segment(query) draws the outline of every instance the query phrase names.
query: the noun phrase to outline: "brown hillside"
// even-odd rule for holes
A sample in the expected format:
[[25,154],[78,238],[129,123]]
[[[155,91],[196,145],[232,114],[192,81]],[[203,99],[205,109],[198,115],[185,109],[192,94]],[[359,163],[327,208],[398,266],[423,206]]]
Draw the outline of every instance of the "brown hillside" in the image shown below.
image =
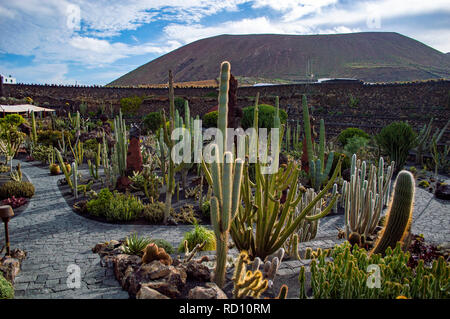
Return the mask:
[[374,82],[406,81],[450,77],[450,61],[447,55],[427,46],[420,42],[397,33],[383,32],[360,33],[325,35],[275,35],[271,34],[255,35],[223,35],[196,41],[162,56],[126,74],[109,84],[129,86],[166,83],[169,68],[173,70],[176,82],[197,81],[217,78],[219,63],[226,60],[231,62],[233,75],[243,77],[256,77],[297,81],[305,80],[311,69],[314,78],[339,77],[352,77]]

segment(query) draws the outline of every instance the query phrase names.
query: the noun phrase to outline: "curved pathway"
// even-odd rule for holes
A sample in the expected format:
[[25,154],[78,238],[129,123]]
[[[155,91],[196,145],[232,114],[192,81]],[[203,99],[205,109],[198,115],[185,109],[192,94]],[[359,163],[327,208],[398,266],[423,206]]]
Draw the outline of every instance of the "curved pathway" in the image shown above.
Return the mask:
[[[27,251],[28,255],[22,266],[22,270],[16,279],[15,290],[16,298],[128,298],[128,293],[122,290],[115,278],[112,270],[101,266],[99,257],[91,251],[96,243],[123,238],[133,232],[143,235],[167,240],[176,248],[185,233],[193,228],[189,225],[172,226],[150,225],[118,225],[102,223],[79,216],[68,206],[57,185],[57,181],[62,176],[51,176],[47,169],[40,168],[26,162],[22,162],[22,169],[27,178],[35,185],[36,191],[26,210],[9,222],[11,247]],[[416,187],[413,232],[424,234],[427,241],[439,244],[450,241],[450,203],[437,200],[429,193]],[[337,228],[343,228],[343,215],[325,217],[321,220],[317,236],[313,241],[299,245],[304,246],[329,248],[342,240],[337,240]],[[69,288],[66,283],[69,275],[67,267],[73,264],[80,266],[82,283],[80,288]],[[1,227],[0,240],[4,238],[3,227]]]
[[[149,236],[153,238],[162,238],[170,242],[175,247],[179,244],[185,232],[193,228],[189,225],[172,226],[150,225],[119,225],[102,223],[88,219],[78,215],[68,206],[57,185],[57,181],[62,176],[51,176],[48,170],[34,166],[30,163],[22,162],[22,169],[27,178],[34,184],[36,191],[26,210],[9,222],[9,229],[12,248],[20,248],[28,253],[15,284],[15,292],[16,298],[128,298],[128,293],[122,290],[115,278],[111,270],[101,266],[99,257],[91,251],[95,244],[124,237],[135,231],[140,235]],[[80,289],[68,288],[66,281],[69,275],[66,268],[72,264],[80,266],[82,283]],[[3,243],[4,233],[2,228],[0,239]]]

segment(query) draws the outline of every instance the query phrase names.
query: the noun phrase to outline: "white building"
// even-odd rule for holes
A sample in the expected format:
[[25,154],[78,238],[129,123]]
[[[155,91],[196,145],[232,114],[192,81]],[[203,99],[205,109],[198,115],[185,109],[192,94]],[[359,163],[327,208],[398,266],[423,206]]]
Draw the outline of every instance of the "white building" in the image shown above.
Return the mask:
[[16,78],[14,78],[10,75],[6,76],[7,75],[0,74],[3,78],[3,83],[8,84],[16,84]]

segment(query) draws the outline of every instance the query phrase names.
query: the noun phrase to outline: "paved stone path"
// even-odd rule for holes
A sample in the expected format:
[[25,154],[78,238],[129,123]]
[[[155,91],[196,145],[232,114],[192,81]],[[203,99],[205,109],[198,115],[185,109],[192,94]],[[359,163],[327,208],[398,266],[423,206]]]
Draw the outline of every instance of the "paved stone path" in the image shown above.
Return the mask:
[[[74,213],[63,198],[57,185],[57,181],[62,176],[50,176],[48,170],[33,166],[29,163],[22,162],[22,170],[29,180],[34,184],[36,191],[26,210],[9,222],[10,229],[11,247],[26,250],[28,255],[22,266],[22,270],[16,279],[15,288],[16,298],[128,298],[128,293],[122,290],[115,278],[111,270],[100,266],[100,260],[97,254],[92,253],[92,249],[96,243],[123,238],[135,231],[139,234],[168,240],[173,246],[178,245],[185,232],[193,228],[189,225],[171,226],[135,225],[118,225],[102,223],[87,219]],[[72,264],[80,266],[82,282],[80,289],[69,289],[66,284],[68,276],[67,267]],[[3,228],[0,234],[2,243],[4,236]]]
[[[16,279],[15,290],[16,298],[128,298],[128,293],[122,290],[110,269],[101,267],[99,256],[90,250],[96,243],[123,238],[135,231],[139,234],[167,240],[175,247],[179,244],[185,232],[191,230],[192,226],[118,225],[102,223],[87,219],[74,213],[63,198],[57,185],[57,181],[62,176],[50,176],[47,169],[43,169],[22,161],[22,171],[35,186],[36,192],[27,209],[10,222],[11,247],[26,250],[28,255],[23,264],[22,271]],[[434,199],[432,195],[417,187],[413,231],[424,234],[426,239],[437,243],[450,242],[450,203]],[[316,239],[300,246],[321,247],[326,248],[333,247],[337,240],[337,228],[343,228],[343,215],[325,217],[321,221]],[[80,266],[82,282],[80,289],[68,288],[67,283],[68,276],[67,267],[72,264]],[[3,227],[0,233],[0,240],[4,241]]]

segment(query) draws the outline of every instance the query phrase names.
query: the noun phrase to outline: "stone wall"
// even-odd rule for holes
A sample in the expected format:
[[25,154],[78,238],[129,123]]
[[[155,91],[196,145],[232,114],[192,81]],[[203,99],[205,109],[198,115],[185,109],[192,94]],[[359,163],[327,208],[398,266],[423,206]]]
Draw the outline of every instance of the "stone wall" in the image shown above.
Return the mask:
[[[328,136],[336,135],[342,129],[350,126],[362,128],[371,133],[376,133],[384,126],[394,121],[408,121],[418,130],[433,117],[435,127],[443,127],[449,118],[450,110],[450,80],[444,80],[434,81],[379,84],[349,83],[323,83],[287,85],[280,85],[261,87],[244,87],[238,88],[238,105],[242,107],[253,105],[254,98],[259,91],[261,103],[274,104],[275,96],[280,96],[280,106],[286,110],[289,115],[288,119],[294,123],[301,118],[301,94],[306,94],[315,119],[324,118]],[[168,89],[140,88],[82,87],[70,86],[61,86],[10,84],[3,84],[4,95],[19,98],[30,96],[37,104],[63,109],[68,109],[67,102],[71,110],[76,110],[82,100],[88,101],[89,109],[95,112],[101,103],[106,103],[107,109],[111,103],[116,110],[120,107],[120,98],[137,95],[145,98],[140,110],[141,115],[154,111],[164,109],[168,112]],[[175,94],[188,100],[192,115],[202,115],[217,105],[217,98],[213,96],[218,92],[215,88],[175,88]],[[446,134],[446,139],[450,139],[450,129]]]

